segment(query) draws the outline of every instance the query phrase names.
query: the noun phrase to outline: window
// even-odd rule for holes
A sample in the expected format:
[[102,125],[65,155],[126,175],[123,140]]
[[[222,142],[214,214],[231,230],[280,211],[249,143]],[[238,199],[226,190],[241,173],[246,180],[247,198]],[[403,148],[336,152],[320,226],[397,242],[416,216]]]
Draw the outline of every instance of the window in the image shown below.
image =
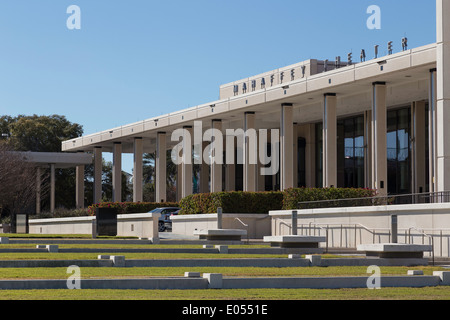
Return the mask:
[[411,111],[409,107],[400,109],[388,111],[387,116],[387,143],[388,177],[388,194],[404,194],[411,193],[411,144],[410,140],[411,134]]
[[361,188],[365,186],[364,175],[364,116],[359,116],[340,120],[338,122],[338,186],[348,188]]

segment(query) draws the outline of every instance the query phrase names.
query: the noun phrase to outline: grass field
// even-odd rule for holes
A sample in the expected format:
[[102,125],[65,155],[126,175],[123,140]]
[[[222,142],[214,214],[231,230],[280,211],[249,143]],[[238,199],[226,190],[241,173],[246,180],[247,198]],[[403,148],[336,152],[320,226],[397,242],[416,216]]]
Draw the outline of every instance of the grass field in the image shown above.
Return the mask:
[[[441,287],[424,288],[383,288],[379,290],[359,289],[335,289],[331,290],[295,289],[248,289],[218,290],[0,290],[0,300],[154,300],[158,301],[167,300],[186,300],[191,301],[214,300],[220,301],[235,300],[246,300],[250,301],[259,300],[450,300],[450,287]],[[269,268],[243,267],[215,267],[179,268],[81,268],[81,279],[88,279],[143,278],[160,277],[182,277],[186,271],[205,273],[221,273],[225,277],[317,277],[368,276],[366,267],[325,267]],[[101,244],[61,244],[58,248],[97,248],[100,252],[92,253],[0,253],[0,260],[47,259],[67,259],[71,260],[86,259],[97,259],[102,249],[113,248],[125,249],[130,248],[201,248],[201,245],[161,245]],[[128,253],[114,253],[114,255],[123,255],[128,259],[173,259],[220,258],[286,258],[286,255],[238,254],[205,254],[197,253],[193,254],[183,253]],[[37,279],[67,279],[70,275],[65,268],[1,268],[0,273],[0,280]],[[425,275],[432,275],[433,271],[446,270],[440,267],[381,267],[382,276],[399,275],[406,275],[408,270],[422,270]],[[0,248],[35,248],[35,244],[3,244]],[[229,248],[268,247],[264,245],[255,246],[240,245]],[[336,255],[323,255],[323,258],[336,258]],[[65,238],[59,234],[48,238]],[[30,234],[27,238],[39,238]],[[79,235],[79,239],[90,237]]]
[[450,287],[431,287],[429,288],[382,288],[378,290],[360,289],[245,289],[219,290],[22,290],[0,291],[0,300],[117,300],[186,300],[190,301],[201,300],[294,300],[450,300]]
[[[82,279],[105,278],[105,279],[120,278],[139,278],[162,277],[182,277],[186,271],[191,271],[203,273],[221,273],[225,277],[272,277],[276,276],[285,277],[300,277],[359,276],[367,276],[367,267],[311,267],[307,268],[303,267],[271,268],[243,267],[197,267],[193,268],[179,267],[172,267],[116,268],[96,268],[87,267],[81,269],[81,275]],[[19,279],[64,279],[68,277],[67,272],[67,268],[2,268],[0,271],[0,280]],[[433,271],[445,270],[439,267],[381,267],[381,272],[383,276],[398,275],[406,275],[408,270],[423,270],[425,275],[432,275]]]

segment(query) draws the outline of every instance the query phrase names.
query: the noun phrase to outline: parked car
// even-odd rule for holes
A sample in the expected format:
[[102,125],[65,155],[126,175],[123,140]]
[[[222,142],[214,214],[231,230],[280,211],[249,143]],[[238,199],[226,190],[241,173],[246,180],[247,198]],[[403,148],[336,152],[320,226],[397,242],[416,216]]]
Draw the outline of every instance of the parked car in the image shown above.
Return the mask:
[[173,215],[177,215],[180,209],[181,208],[173,207],[160,207],[162,208],[157,208],[150,211],[148,212],[151,213],[161,213],[161,217],[159,219],[158,228],[159,232],[162,232],[167,231],[172,229],[172,222],[169,218]]

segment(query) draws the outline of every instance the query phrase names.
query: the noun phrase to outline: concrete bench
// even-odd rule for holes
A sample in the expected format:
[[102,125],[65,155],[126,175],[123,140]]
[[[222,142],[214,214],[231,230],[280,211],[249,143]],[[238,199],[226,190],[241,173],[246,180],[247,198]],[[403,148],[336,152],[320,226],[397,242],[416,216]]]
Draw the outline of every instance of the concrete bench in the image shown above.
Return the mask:
[[398,258],[407,259],[423,259],[425,251],[432,251],[432,245],[405,244],[391,243],[387,243],[385,244],[365,244],[357,246],[357,250],[365,253],[367,257],[390,258],[394,259]]
[[264,242],[270,243],[272,247],[290,248],[309,249],[311,253],[322,253],[324,250],[319,247],[319,243],[326,242],[326,237],[318,236],[312,236],[290,235],[286,235],[282,236],[267,236],[263,238]]
[[199,239],[214,240],[220,240],[237,241],[241,241],[242,237],[244,237],[248,234],[246,230],[236,229],[205,229],[203,230],[198,230],[194,232],[194,235],[199,237]]
[[57,245],[36,245],[36,248],[39,249],[46,249],[48,252],[53,253],[57,253],[59,249],[59,246]]

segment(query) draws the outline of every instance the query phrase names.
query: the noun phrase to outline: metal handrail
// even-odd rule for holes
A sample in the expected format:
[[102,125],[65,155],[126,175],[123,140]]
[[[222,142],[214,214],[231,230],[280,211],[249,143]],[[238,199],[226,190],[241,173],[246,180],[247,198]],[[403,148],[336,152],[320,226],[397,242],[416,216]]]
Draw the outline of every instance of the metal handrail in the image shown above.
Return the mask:
[[[389,203],[398,198],[415,197],[419,197],[423,199],[427,198],[431,199],[435,202],[450,202],[450,191],[442,191],[438,192],[418,193],[401,194],[381,196],[367,197],[353,198],[331,199],[326,200],[306,201],[297,203],[297,208],[301,209],[302,204],[303,205],[323,204],[332,203],[350,201],[362,201],[366,202],[372,200],[371,204],[363,205],[359,205],[362,206],[391,205]],[[379,200],[378,202],[375,200]],[[446,201],[443,200],[446,199]]]
[[242,224],[246,229],[247,233],[247,245],[249,242],[249,231],[248,229],[249,225],[244,223],[243,221],[236,217],[234,220],[236,220]]
[[[319,225],[316,226],[320,227],[318,228],[325,231],[325,240],[326,238],[325,245],[325,253],[328,253],[328,228],[329,228],[328,224],[326,228],[324,228]],[[311,234],[311,221],[309,225],[310,226],[309,233],[310,236]],[[315,232],[314,233],[315,235]],[[319,234],[320,236],[320,233]]]
[[[311,226],[314,225],[318,226],[322,225],[326,225],[328,229],[330,225],[333,226],[341,226],[341,229],[344,225],[345,226],[355,227],[355,230],[357,226],[358,226],[372,234],[373,238],[373,243],[375,243],[375,241],[374,239],[376,235],[376,231],[374,230],[386,230],[390,231],[390,229],[388,228],[372,228],[367,227],[360,223],[351,224],[327,223],[314,223],[310,222],[309,225],[310,230],[311,228]],[[355,231],[355,248],[356,246],[356,229]]]
[[433,267],[435,264],[434,245],[434,240],[432,235],[429,235],[422,230],[420,230],[414,227],[410,227],[408,230],[408,239],[410,244],[411,242],[411,230],[415,230],[425,236],[428,237],[431,245],[431,247],[432,261]]
[[[431,250],[430,250],[432,257],[432,261],[433,267],[435,264],[434,243],[434,239],[433,236],[426,233],[422,230],[418,229],[415,227],[411,227],[407,229],[408,231],[408,243],[411,243],[411,230],[415,230],[421,234],[429,239],[429,243],[431,244]],[[311,228],[312,226],[316,226],[323,230],[324,228],[319,225],[326,225],[326,229],[327,247],[327,252],[328,250],[328,230],[330,225],[340,226],[344,226],[344,224],[328,224],[322,223],[324,224],[310,222],[309,225],[309,232],[311,232]],[[358,226],[362,228],[370,233],[375,236],[376,235],[376,231],[374,230],[391,230],[387,228],[377,228],[371,229],[359,223],[354,223],[356,224],[347,224],[347,226]],[[355,232],[355,247],[357,246],[356,243],[357,243],[356,238],[356,229]],[[442,234],[442,229],[440,229],[440,230]]]
[[279,224],[279,229],[280,229],[278,233],[281,234],[281,225],[283,225],[287,226],[290,230],[290,233],[292,229],[292,225],[287,223],[283,220],[278,218],[275,218],[275,221],[280,221]]

